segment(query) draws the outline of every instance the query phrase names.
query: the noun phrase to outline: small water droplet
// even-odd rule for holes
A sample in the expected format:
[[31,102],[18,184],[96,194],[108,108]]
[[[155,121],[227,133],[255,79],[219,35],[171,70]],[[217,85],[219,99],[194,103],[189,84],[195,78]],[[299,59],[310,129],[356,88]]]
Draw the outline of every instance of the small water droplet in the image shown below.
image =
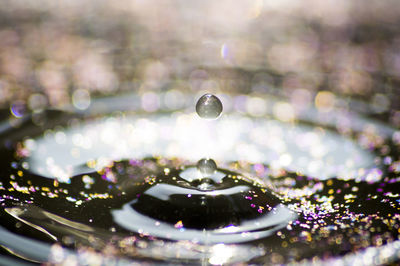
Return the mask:
[[215,96],[216,95],[208,94],[204,94],[204,95],[200,97],[196,105],[196,111],[198,115],[202,118],[209,119],[216,119],[221,113],[223,109],[222,103],[221,103],[220,99]]
[[203,177],[207,177],[215,173],[217,166],[214,160],[207,158],[203,158],[197,162],[197,169],[200,171],[203,176]]

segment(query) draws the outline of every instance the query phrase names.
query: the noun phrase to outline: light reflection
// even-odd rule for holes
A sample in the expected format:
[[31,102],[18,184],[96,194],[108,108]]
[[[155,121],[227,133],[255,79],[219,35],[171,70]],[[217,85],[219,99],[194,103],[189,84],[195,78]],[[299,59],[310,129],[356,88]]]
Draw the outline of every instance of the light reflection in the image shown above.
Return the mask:
[[212,247],[212,254],[209,260],[209,263],[213,265],[221,265],[228,262],[230,258],[233,254],[233,250],[230,247],[223,244],[217,244]]
[[[0,8],[3,20],[0,31],[0,104],[9,108],[12,118],[20,118],[32,111],[36,113],[46,108],[63,108],[69,104],[79,110],[91,110],[93,97],[130,91],[142,95],[139,104],[143,110],[151,113],[165,108],[173,110],[183,107],[190,101],[181,98],[184,93],[197,93],[202,90],[220,90],[229,96],[233,112],[258,117],[270,116],[282,122],[293,123],[304,117],[311,105],[319,115],[314,121],[332,126],[343,136],[350,136],[358,131],[355,142],[368,152],[381,147],[387,135],[381,127],[375,129],[353,117],[352,109],[381,117],[396,127],[400,126],[400,114],[396,87],[400,76],[399,36],[395,28],[400,12],[399,6],[377,1],[364,5],[357,1],[310,1],[307,5],[295,0],[273,1],[244,1],[239,4],[226,1],[197,3],[177,1],[159,4],[154,1],[122,1],[115,2],[89,3],[63,2],[56,5],[50,1],[26,3],[15,1]],[[324,168],[330,173],[338,173],[348,166],[370,183],[383,178],[378,168],[367,168],[360,154],[364,154],[342,139],[330,143],[330,137],[311,130],[297,132],[291,128],[271,123],[259,128],[242,118],[238,121],[222,121],[224,126],[217,129],[217,138],[203,125],[196,127],[190,120],[190,115],[173,114],[177,122],[171,126],[168,118],[162,121],[159,128],[144,121],[134,122],[109,123],[106,127],[95,127],[73,137],[60,131],[48,133],[57,148],[72,142],[73,147],[66,152],[78,161],[93,157],[89,154],[97,142],[109,145],[118,142],[111,150],[102,151],[113,156],[138,156],[133,151],[146,144],[152,152],[161,153],[154,141],[175,139],[163,149],[169,157],[181,153],[182,145],[174,138],[185,138],[196,130],[206,138],[214,138],[223,146],[236,148],[222,152],[238,152],[248,159],[259,160],[265,156],[259,149],[266,148],[268,161],[274,167],[300,167],[311,174],[319,175]],[[26,139],[26,150],[20,150],[21,154],[38,149],[34,155],[48,163],[37,168],[67,181],[72,173],[72,163],[61,166],[53,165],[58,157],[48,155],[41,140]],[[250,128],[249,139],[241,140],[238,124]],[[269,101],[263,93],[287,97],[289,102]],[[338,164],[331,155],[341,151],[347,156]],[[397,146],[400,141],[399,133],[390,131],[389,135]],[[291,138],[299,144],[295,147],[301,152],[293,154]],[[202,156],[212,145],[197,148]],[[354,97],[368,103],[360,108],[360,102],[350,102]],[[47,124],[35,115],[34,124],[41,125]],[[104,130],[99,137],[95,137],[99,130]],[[195,133],[192,141],[201,138]],[[164,99],[159,92],[167,92]],[[335,108],[342,108],[339,116]],[[157,129],[164,134],[153,134]],[[393,169],[399,168],[395,162]]]
[[18,102],[13,103],[10,108],[11,113],[14,117],[19,118],[20,118],[25,114],[26,108],[24,103],[20,101],[16,101]]
[[223,59],[227,59],[228,53],[228,49],[227,44],[224,43],[221,47],[221,56]]
[[335,98],[334,94],[328,91],[321,91],[320,93],[319,91],[315,98],[315,105],[317,109],[323,112],[328,112],[332,110],[332,109],[335,105]]
[[91,102],[91,98],[90,94],[88,90],[80,89],[78,90],[76,90],[72,95],[72,102],[75,107],[80,110],[84,110],[88,108],[89,107]]
[[19,217],[24,215],[26,211],[23,210],[19,208],[6,208],[5,211],[12,216],[18,220],[26,224],[39,231],[43,233],[47,236],[56,241],[57,241],[57,237],[52,234],[46,230],[42,227],[35,224],[24,219],[25,218]]
[[[46,132],[45,137],[34,140],[26,139],[25,150],[19,154],[29,154],[30,169],[47,176],[54,176],[65,182],[73,175],[76,167],[97,158],[108,160],[126,158],[138,158],[157,155],[171,157],[179,157],[195,161],[199,158],[208,157],[222,161],[246,160],[252,162],[270,164],[273,169],[284,168],[305,173],[322,179],[334,176],[353,178],[366,176],[369,172],[358,172],[360,168],[370,169],[374,164],[374,156],[369,152],[370,148],[382,145],[384,138],[377,134],[379,127],[360,127],[360,121],[355,120],[347,125],[357,125],[356,131],[361,130],[356,142],[327,130],[317,127],[293,124],[294,111],[289,103],[281,102],[268,102],[255,97],[242,99],[246,102],[259,103],[263,106],[273,105],[272,110],[265,109],[267,115],[269,111],[278,119],[251,118],[237,114],[228,114],[220,118],[218,123],[209,123],[198,118],[196,114],[178,112],[171,115],[152,115],[143,117],[131,116],[104,118],[81,126],[77,125],[65,131]],[[71,158],[64,158],[64,154],[71,154]],[[374,174],[374,180],[381,176]],[[363,146],[366,150],[361,149],[358,145]],[[327,122],[323,116],[321,121]],[[250,109],[256,115],[255,109]],[[250,113],[245,108],[245,113]]]

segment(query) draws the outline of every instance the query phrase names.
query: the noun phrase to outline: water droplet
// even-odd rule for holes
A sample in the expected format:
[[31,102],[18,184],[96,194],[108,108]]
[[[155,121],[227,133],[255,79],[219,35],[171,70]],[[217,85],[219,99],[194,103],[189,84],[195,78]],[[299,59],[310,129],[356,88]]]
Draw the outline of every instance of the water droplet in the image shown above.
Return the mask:
[[[81,229],[91,233],[98,242],[108,242],[115,236],[129,237],[133,235],[138,238],[142,238],[142,234],[175,241],[182,240],[191,241],[195,239],[197,243],[239,243],[252,241],[270,236],[285,226],[296,217],[273,193],[255,179],[224,169],[217,169],[210,177],[203,177],[194,165],[182,165],[183,160],[173,160],[150,158],[142,160],[128,160],[116,161],[99,171],[88,172],[71,177],[71,184],[60,183],[58,188],[52,187],[52,180],[33,175],[26,169],[24,175],[32,185],[31,190],[23,188],[28,185],[25,179],[18,183],[19,194],[30,193],[34,200],[28,204],[21,198],[23,206],[14,207],[12,198],[2,197],[6,207],[6,212],[29,225],[34,224],[45,229],[49,236],[72,237],[77,244],[88,240],[80,235]],[[106,178],[108,174],[117,177],[112,182]],[[62,202],[63,207],[61,211],[54,202]],[[86,181],[90,179],[93,183],[89,188]],[[66,234],[65,226],[72,227]],[[11,189],[12,185],[8,183],[7,189]],[[164,172],[166,168],[170,169],[169,173]],[[98,211],[100,207],[105,210],[101,212]],[[82,202],[77,209],[77,202]],[[263,208],[263,213],[257,208]]]
[[[219,243],[223,241],[227,243],[239,243],[253,240],[268,236],[295,218],[294,214],[282,204],[278,198],[271,193],[260,183],[255,180],[225,169],[217,169],[213,174],[206,178],[201,176],[195,166],[177,167],[179,162],[168,162],[168,166],[171,171],[167,176],[156,160],[143,160],[138,166],[122,161],[107,170],[112,172],[117,169],[126,169],[126,173],[139,171],[146,176],[155,178],[145,178],[143,182],[138,182],[140,175],[134,178],[123,175],[119,175],[121,187],[115,192],[125,191],[126,195],[122,207],[119,202],[118,207],[111,210],[114,222],[123,228],[132,232],[142,231],[154,236],[176,240],[195,240],[201,243]],[[261,212],[250,204],[266,210],[270,206],[270,210]],[[159,221],[159,227],[152,226]]]
[[[292,173],[289,169],[278,170],[263,163],[265,158],[261,156],[254,160],[256,164],[249,163],[237,154],[233,156],[228,152],[235,149],[222,149],[218,167],[213,168],[211,159],[203,159],[191,165],[190,159],[199,158],[194,149],[181,148],[185,153],[178,153],[173,161],[163,157],[140,159],[144,154],[153,154],[147,138],[137,140],[136,152],[125,160],[108,161],[102,156],[119,147],[124,138],[107,134],[107,141],[92,141],[100,144],[86,155],[82,152],[78,160],[69,161],[72,148],[83,151],[82,136],[87,136],[75,124],[91,125],[92,120],[70,120],[70,114],[53,111],[44,111],[40,118],[48,124],[73,125],[51,135],[47,133],[38,138],[21,140],[19,136],[37,135],[28,131],[37,126],[36,120],[23,122],[17,130],[22,134],[14,134],[14,130],[4,134],[3,160],[0,165],[5,174],[0,186],[0,213],[2,217],[0,227],[0,244],[32,260],[44,262],[48,258],[54,258],[54,254],[32,252],[32,241],[46,239],[63,252],[61,245],[72,248],[63,254],[78,254],[74,247],[94,249],[101,256],[103,250],[115,250],[117,255],[127,259],[165,262],[222,263],[243,263],[256,261],[265,264],[294,262],[306,259],[310,253],[319,261],[344,254],[350,254],[356,258],[363,255],[362,246],[352,240],[361,234],[352,230],[354,223],[363,229],[361,233],[367,235],[368,248],[376,249],[378,256],[384,248],[393,248],[384,242],[399,237],[396,230],[382,232],[381,228],[387,228],[387,215],[395,213],[400,199],[396,189],[398,185],[399,155],[390,139],[393,133],[382,135],[384,142],[373,146],[383,153],[377,155],[383,163],[375,166],[374,171],[368,170],[361,180],[322,177],[323,165],[314,178],[305,174],[303,169]],[[265,148],[263,140],[271,136],[265,135],[274,123],[264,124],[264,119],[253,120],[257,126],[250,127],[235,118],[237,128],[248,127],[244,133],[249,144]],[[129,126],[140,129],[144,121],[153,121],[159,127],[147,129],[137,136],[145,136],[162,128],[169,121],[163,116],[147,115],[137,124],[124,120]],[[290,149],[291,143],[286,143],[285,153],[277,157],[281,166],[293,167],[296,156]],[[162,140],[150,139],[157,150],[164,150],[172,136]],[[100,120],[91,128],[100,133],[102,129],[117,128],[114,123],[102,126],[105,120]],[[36,161],[43,161],[45,167],[56,170],[53,174],[42,174]],[[371,180],[371,173],[385,173],[385,182],[378,178]],[[60,172],[58,165],[60,161],[74,166]],[[303,131],[301,122],[294,127],[303,135],[314,131]],[[18,140],[15,151],[8,138]],[[277,135],[287,128],[278,126]],[[326,127],[310,122],[313,128]],[[303,138],[294,138],[294,143],[303,142]],[[391,148],[388,152],[381,150],[384,145]],[[61,156],[48,161],[52,154]],[[40,140],[51,136],[52,142]],[[15,236],[24,237],[14,243]],[[248,154],[257,153],[252,149],[248,149]],[[394,216],[393,223],[399,222]],[[259,139],[251,138],[260,135]]]
[[207,158],[203,158],[197,162],[197,169],[200,171],[203,176],[203,177],[207,177],[215,173],[217,166],[214,160]]
[[215,95],[209,94],[204,94],[198,101],[196,105],[196,111],[198,115],[202,118],[209,119],[216,119],[221,113],[223,109],[223,107],[221,101]]

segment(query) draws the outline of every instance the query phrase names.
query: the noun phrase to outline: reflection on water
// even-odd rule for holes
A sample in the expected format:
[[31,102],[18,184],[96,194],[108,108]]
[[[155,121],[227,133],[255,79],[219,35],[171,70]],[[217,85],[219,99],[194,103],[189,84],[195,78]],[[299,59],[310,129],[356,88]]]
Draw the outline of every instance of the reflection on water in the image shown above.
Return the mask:
[[[51,251],[52,261],[59,261],[75,249],[85,252],[90,248],[100,252],[108,249],[114,260],[125,256],[132,260],[196,262],[290,262],[328,254],[333,258],[342,253],[350,254],[366,247],[377,247],[397,240],[398,234],[396,227],[397,222],[398,152],[384,147],[396,146],[386,137],[376,139],[369,127],[359,127],[364,124],[374,125],[380,136],[391,133],[394,139],[397,133],[388,126],[382,127],[370,120],[357,120],[357,116],[336,117],[337,121],[351,118],[356,128],[343,132],[340,127],[329,127],[330,123],[314,124],[321,117],[299,121],[283,121],[275,114],[265,114],[262,118],[253,115],[224,113],[217,121],[202,121],[194,113],[183,109],[179,112],[151,114],[135,112],[118,113],[111,115],[60,120],[64,113],[48,112],[48,121],[64,121],[68,124],[22,140],[5,160],[2,168],[5,174],[2,184],[3,225],[16,233],[30,231],[28,237],[51,243],[58,243]],[[205,175],[194,166],[196,161],[206,155],[216,159],[217,169]],[[17,248],[22,242],[18,240],[5,245],[20,257],[42,261],[24,249]],[[325,165],[313,174],[309,172],[315,161]],[[36,123],[26,122],[18,131],[34,127]],[[159,156],[152,159],[140,159],[154,154]],[[92,105],[93,114],[102,109]],[[87,256],[97,256],[101,254],[89,252]],[[59,245],[70,248],[64,251]],[[118,98],[107,100],[117,102]],[[83,258],[73,256],[77,261]],[[166,159],[176,157],[184,159]]]
[[[155,155],[186,158],[193,161],[205,157],[210,157],[216,160],[225,161],[245,160],[257,163],[269,164],[275,168],[283,167],[309,175],[324,178],[339,176],[350,178],[363,177],[373,170],[375,165],[373,153],[363,149],[354,141],[345,136],[341,136],[330,130],[311,126],[298,124],[294,125],[270,119],[251,119],[245,116],[235,115],[225,115],[219,119],[218,123],[202,121],[194,115],[180,114],[176,115],[157,115],[113,117],[104,118],[70,128],[66,130],[59,130],[48,132],[43,138],[25,140],[27,151],[30,155],[27,159],[31,170],[39,174],[63,180],[73,174],[77,174],[77,166],[82,165],[91,160],[99,160],[106,164],[108,159],[139,158]],[[72,155],[65,158],[65,154]],[[365,169],[359,173],[360,168]]]

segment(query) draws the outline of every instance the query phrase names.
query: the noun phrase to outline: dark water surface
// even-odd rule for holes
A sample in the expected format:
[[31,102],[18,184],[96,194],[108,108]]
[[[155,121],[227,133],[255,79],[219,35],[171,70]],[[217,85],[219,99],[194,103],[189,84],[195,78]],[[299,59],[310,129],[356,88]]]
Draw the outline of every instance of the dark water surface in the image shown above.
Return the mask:
[[[251,163],[244,160],[219,162],[217,171],[205,179],[197,169],[194,161],[183,158],[151,157],[104,160],[94,151],[94,159],[70,169],[73,175],[67,178],[55,170],[58,163],[45,157],[52,155],[50,150],[45,151],[39,161],[46,161],[49,171],[42,177],[40,168],[29,158],[44,147],[39,141],[45,128],[34,124],[28,116],[17,129],[8,125],[2,135],[0,203],[1,207],[1,247],[26,261],[44,262],[48,260],[59,262],[68,256],[82,263],[97,259],[158,262],[205,263],[217,264],[227,262],[285,263],[307,259],[316,259],[321,262],[338,259],[345,263],[372,258],[379,263],[396,260],[398,251],[400,191],[398,174],[400,170],[396,138],[386,139],[369,150],[376,156],[375,163],[379,168],[370,169],[365,174],[347,178],[341,177],[320,178],[289,171],[262,163]],[[67,132],[72,120],[84,124],[91,121],[63,112],[47,111],[42,118],[50,128],[64,123],[63,132]],[[47,138],[53,138],[47,131]]]

